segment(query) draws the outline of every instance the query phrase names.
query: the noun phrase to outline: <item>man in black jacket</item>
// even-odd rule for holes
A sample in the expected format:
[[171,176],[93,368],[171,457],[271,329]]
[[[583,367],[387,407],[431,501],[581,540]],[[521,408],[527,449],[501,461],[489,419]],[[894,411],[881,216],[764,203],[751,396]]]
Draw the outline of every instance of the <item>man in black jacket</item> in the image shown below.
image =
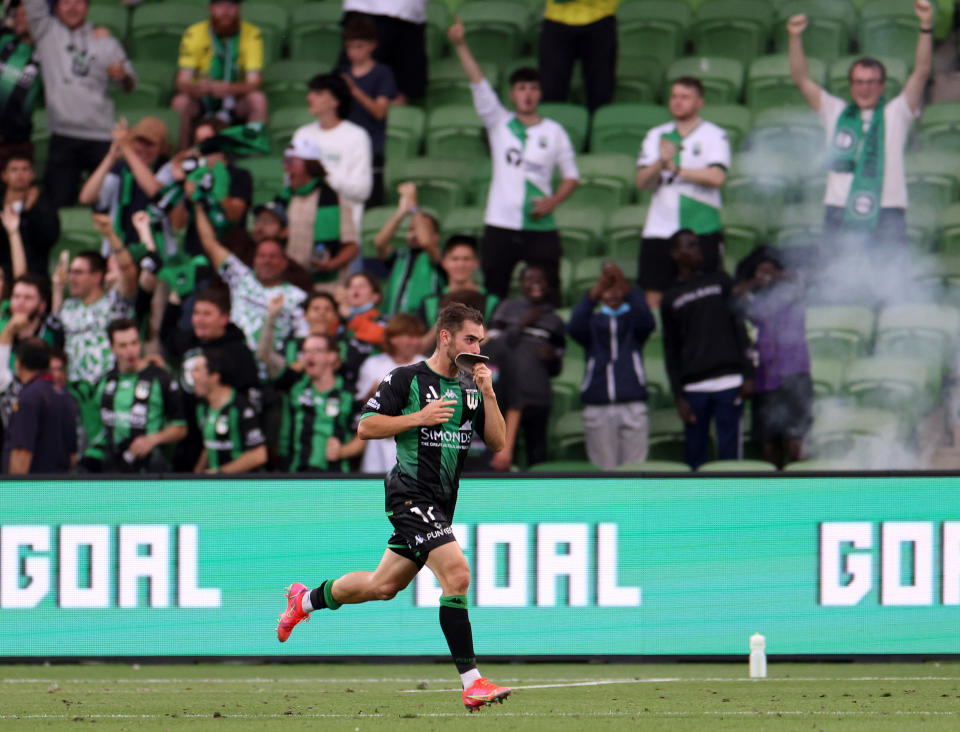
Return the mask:
[[[179,379],[184,405],[184,414],[195,415],[197,403],[191,372],[196,359],[202,356],[204,348],[213,347],[220,349],[228,356],[233,369],[234,387],[245,395],[251,403],[260,409],[260,384],[256,363],[242,331],[230,321],[230,294],[222,288],[210,287],[196,295],[188,331],[178,323],[182,315],[182,307],[171,303],[167,306],[161,326],[160,336],[168,361],[180,364]],[[188,436],[178,444],[174,459],[175,470],[191,472],[200,454],[201,440],[194,420],[188,419]]]
[[671,255],[677,264],[679,272],[676,283],[664,293],[661,309],[666,367],[679,412],[685,426],[685,460],[694,470],[706,460],[710,420],[716,419],[717,458],[730,460],[742,458],[741,423],[744,399],[752,392],[754,369],[750,346],[743,320],[735,312],[731,302],[732,280],[723,272],[701,272],[703,257],[698,236],[689,230],[682,229],[671,238]]

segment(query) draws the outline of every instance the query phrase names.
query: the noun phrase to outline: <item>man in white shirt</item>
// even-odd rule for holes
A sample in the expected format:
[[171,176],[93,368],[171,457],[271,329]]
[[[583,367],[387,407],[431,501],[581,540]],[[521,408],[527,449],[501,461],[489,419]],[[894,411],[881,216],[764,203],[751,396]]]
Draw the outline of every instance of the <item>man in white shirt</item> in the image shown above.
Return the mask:
[[300,127],[294,133],[291,145],[296,147],[302,144],[299,139],[304,138],[312,148],[319,151],[321,162],[326,173],[326,183],[337,193],[345,198],[353,210],[355,227],[359,232],[365,200],[370,196],[373,181],[372,164],[372,144],[368,133],[362,128],[346,119],[349,113],[352,96],[345,82],[337,74],[318,74],[309,81],[307,98],[309,110],[318,120]]
[[852,103],[831,95],[810,78],[801,38],[808,22],[805,15],[794,15],[788,21],[790,70],[793,80],[825,128],[830,161],[825,198],[824,234],[827,239],[851,232],[858,241],[864,234],[875,240],[877,233],[887,242],[900,245],[906,241],[906,209],[908,204],[903,155],[912,122],[920,113],[924,90],[931,68],[933,9],[928,0],[914,0],[914,11],[920,23],[914,68],[899,95],[888,101],[884,96],[886,73],[883,64],[872,58],[860,58],[851,66],[849,74]]
[[723,245],[720,217],[721,201],[720,188],[724,183],[731,156],[727,133],[721,128],[699,117],[704,101],[702,83],[694,77],[682,77],[673,82],[668,107],[674,120],[651,129],[644,138],[638,162],[636,184],[639,189],[653,188],[654,192],[643,232],[639,260],[639,282],[651,310],[659,307],[662,293],[674,283],[678,268],[670,254],[670,238],[681,229],[691,230],[699,236],[703,259],[702,269],[705,273],[721,270]]
[[[502,298],[506,296],[514,266],[520,261],[541,268],[547,276],[551,291],[559,302],[559,263],[562,251],[552,212],[573,193],[579,183],[574,148],[564,128],[556,122],[540,116],[537,109],[541,96],[539,74],[535,68],[520,68],[512,74],[510,80],[510,98],[516,109],[515,114],[503,107],[497,95],[472,55],[464,37],[464,28],[459,19],[449,30],[449,38],[470,81],[475,109],[486,127],[493,165],[493,171],[484,220],[485,224],[482,250],[484,281],[487,290]],[[559,168],[562,180],[556,191],[551,193],[554,168]]]
[[[419,100],[425,97],[427,78],[427,62],[425,36],[427,0],[343,0],[344,26],[351,19],[359,17],[369,19],[376,25],[377,47],[373,55],[377,61],[390,67],[393,72],[399,93],[393,103],[406,104],[411,100]],[[342,67],[347,59],[342,52],[338,67]]]

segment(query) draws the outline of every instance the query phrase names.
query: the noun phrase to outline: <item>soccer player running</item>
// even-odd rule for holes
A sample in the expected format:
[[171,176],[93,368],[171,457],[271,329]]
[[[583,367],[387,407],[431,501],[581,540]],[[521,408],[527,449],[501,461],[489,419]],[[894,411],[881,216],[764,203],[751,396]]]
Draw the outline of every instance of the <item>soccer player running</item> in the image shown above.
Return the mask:
[[375,571],[354,571],[310,589],[297,581],[287,589],[288,604],[277,625],[278,640],[286,641],[294,627],[316,609],[339,609],[341,605],[392,599],[426,565],[435,575],[442,590],[439,615],[440,624],[463,684],[463,702],[469,711],[506,699],[511,690],[491,683],[477,671],[466,595],[470,580],[470,567],[453,533],[452,524],[460,474],[476,428],[491,451],[501,450],[505,443],[505,424],[495,397],[490,369],[482,363],[472,365],[472,375],[461,374],[455,360],[460,353],[479,354],[484,337],[483,314],[457,302],[442,308],[437,319],[437,347],[429,360],[392,370],[364,408],[357,435],[362,439],[396,437],[398,460],[385,479],[387,515],[395,530]]

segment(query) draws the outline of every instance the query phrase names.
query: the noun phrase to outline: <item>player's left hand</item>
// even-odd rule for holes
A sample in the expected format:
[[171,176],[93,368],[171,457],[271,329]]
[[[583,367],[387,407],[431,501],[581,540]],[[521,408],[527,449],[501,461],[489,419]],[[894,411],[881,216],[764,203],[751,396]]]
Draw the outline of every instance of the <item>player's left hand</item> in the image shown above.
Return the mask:
[[552,197],[544,197],[532,199],[532,213],[534,218],[540,218],[550,214],[557,206]]
[[473,371],[473,379],[484,395],[491,394],[493,390],[492,383],[492,373],[485,363],[475,363]]

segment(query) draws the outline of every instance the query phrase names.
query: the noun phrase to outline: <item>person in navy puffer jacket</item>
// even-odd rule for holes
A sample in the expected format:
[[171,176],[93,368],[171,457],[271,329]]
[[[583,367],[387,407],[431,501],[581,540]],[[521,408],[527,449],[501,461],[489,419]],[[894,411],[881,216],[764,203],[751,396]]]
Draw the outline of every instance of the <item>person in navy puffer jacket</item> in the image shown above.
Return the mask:
[[[581,394],[587,454],[591,462],[606,470],[613,470],[617,465],[637,463],[646,459],[648,451],[647,391],[642,359],[643,346],[656,325],[641,288],[629,286],[621,270],[617,266],[607,263],[594,286],[586,293],[572,310],[567,329],[569,335],[584,346],[587,359],[586,374]],[[601,308],[594,312],[598,302]]]

